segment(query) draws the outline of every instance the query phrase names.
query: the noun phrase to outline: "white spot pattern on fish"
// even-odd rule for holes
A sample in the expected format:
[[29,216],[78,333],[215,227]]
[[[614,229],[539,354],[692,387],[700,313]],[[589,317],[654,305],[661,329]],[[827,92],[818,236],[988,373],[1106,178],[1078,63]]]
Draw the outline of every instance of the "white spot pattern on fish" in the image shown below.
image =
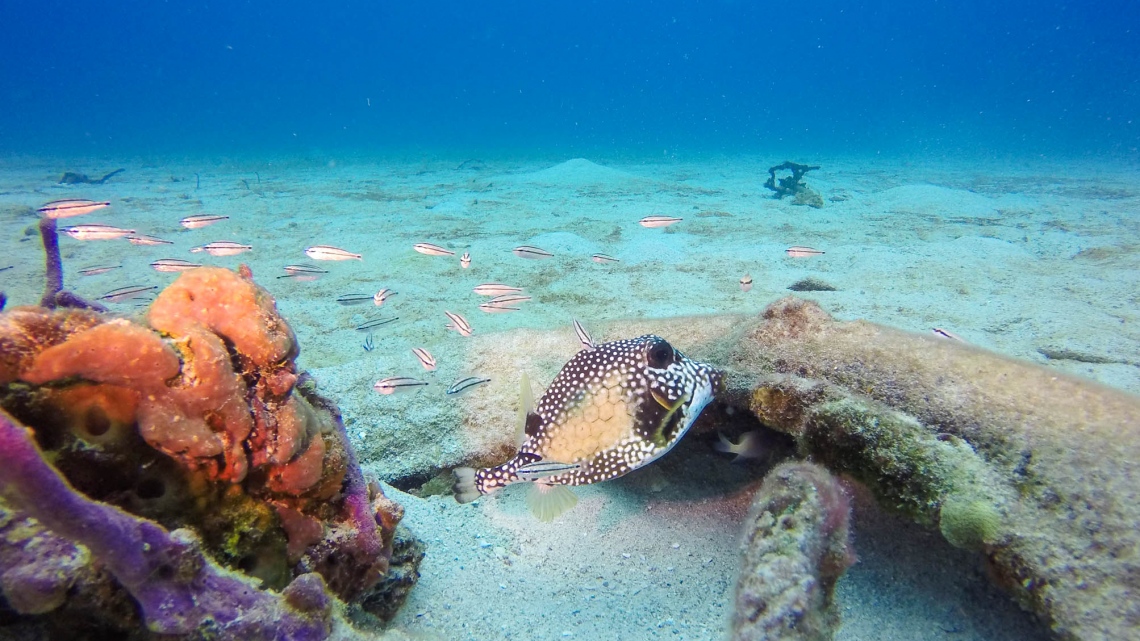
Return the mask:
[[[546,485],[584,485],[619,477],[662,456],[678,442],[721,386],[722,374],[711,366],[689,359],[659,336],[647,335],[636,338],[609,342],[578,352],[561,370],[525,421],[525,439],[514,458],[499,466],[459,475],[456,497],[467,501],[509,484],[534,480]],[[540,462],[567,464],[567,471],[535,479],[520,477],[519,470],[532,469]]]

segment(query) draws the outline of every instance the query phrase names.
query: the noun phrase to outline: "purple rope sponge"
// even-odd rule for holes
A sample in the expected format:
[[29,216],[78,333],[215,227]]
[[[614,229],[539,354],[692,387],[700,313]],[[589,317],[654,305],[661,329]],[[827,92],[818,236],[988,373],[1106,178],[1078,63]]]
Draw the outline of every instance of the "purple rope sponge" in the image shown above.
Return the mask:
[[332,623],[333,605],[320,576],[312,573],[300,575],[280,594],[259,589],[256,582],[222,568],[202,553],[196,536],[186,529],[170,531],[153,522],[127,513],[117,507],[88,499],[73,489],[64,477],[45,460],[30,431],[0,411],[0,452],[4,452],[0,471],[0,495],[57,534],[87,548],[109,570],[137,602],[149,631],[164,635],[208,636],[213,639],[241,641],[274,640],[318,641],[328,637]]

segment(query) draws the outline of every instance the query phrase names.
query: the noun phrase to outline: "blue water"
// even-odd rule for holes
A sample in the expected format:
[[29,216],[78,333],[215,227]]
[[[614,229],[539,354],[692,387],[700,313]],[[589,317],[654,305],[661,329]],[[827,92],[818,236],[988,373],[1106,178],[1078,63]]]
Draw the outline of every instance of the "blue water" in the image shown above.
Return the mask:
[[1040,154],[1136,158],[1140,143],[1140,3],[1118,0],[1097,3],[1046,1],[866,2],[535,2],[531,1],[335,2],[162,2],[135,0],[107,3],[50,0],[4,3],[0,42],[0,153],[200,153],[242,155],[270,152],[441,150],[575,154],[732,153],[784,149],[806,152]]

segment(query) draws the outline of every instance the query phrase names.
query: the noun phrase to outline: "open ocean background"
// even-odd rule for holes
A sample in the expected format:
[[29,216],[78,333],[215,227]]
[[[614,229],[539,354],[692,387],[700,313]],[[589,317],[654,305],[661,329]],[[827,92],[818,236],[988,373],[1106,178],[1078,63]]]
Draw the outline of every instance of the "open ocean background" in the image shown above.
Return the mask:
[[1140,134],[1140,2],[986,1],[749,2],[741,0],[634,2],[429,1],[425,2],[163,2],[128,0],[110,3],[47,0],[5,3],[0,42],[0,151],[9,153],[114,154],[229,154],[467,150],[488,153],[647,155],[731,153],[785,149],[815,153],[1068,156],[1107,155],[1135,160]]

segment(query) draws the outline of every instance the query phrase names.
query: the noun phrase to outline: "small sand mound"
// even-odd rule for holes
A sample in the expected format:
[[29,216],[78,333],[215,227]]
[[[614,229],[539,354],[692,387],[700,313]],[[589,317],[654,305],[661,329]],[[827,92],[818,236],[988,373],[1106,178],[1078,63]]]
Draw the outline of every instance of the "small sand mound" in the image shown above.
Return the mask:
[[998,204],[995,199],[967,191],[932,185],[908,185],[884,190],[873,197],[874,203],[877,207],[886,211],[914,212],[931,215],[950,216],[999,217]]
[[632,174],[619,170],[603,166],[581,158],[569,160],[549,168],[518,176],[521,181],[553,185],[575,186],[586,185],[608,185],[627,184],[635,182],[648,181]]

